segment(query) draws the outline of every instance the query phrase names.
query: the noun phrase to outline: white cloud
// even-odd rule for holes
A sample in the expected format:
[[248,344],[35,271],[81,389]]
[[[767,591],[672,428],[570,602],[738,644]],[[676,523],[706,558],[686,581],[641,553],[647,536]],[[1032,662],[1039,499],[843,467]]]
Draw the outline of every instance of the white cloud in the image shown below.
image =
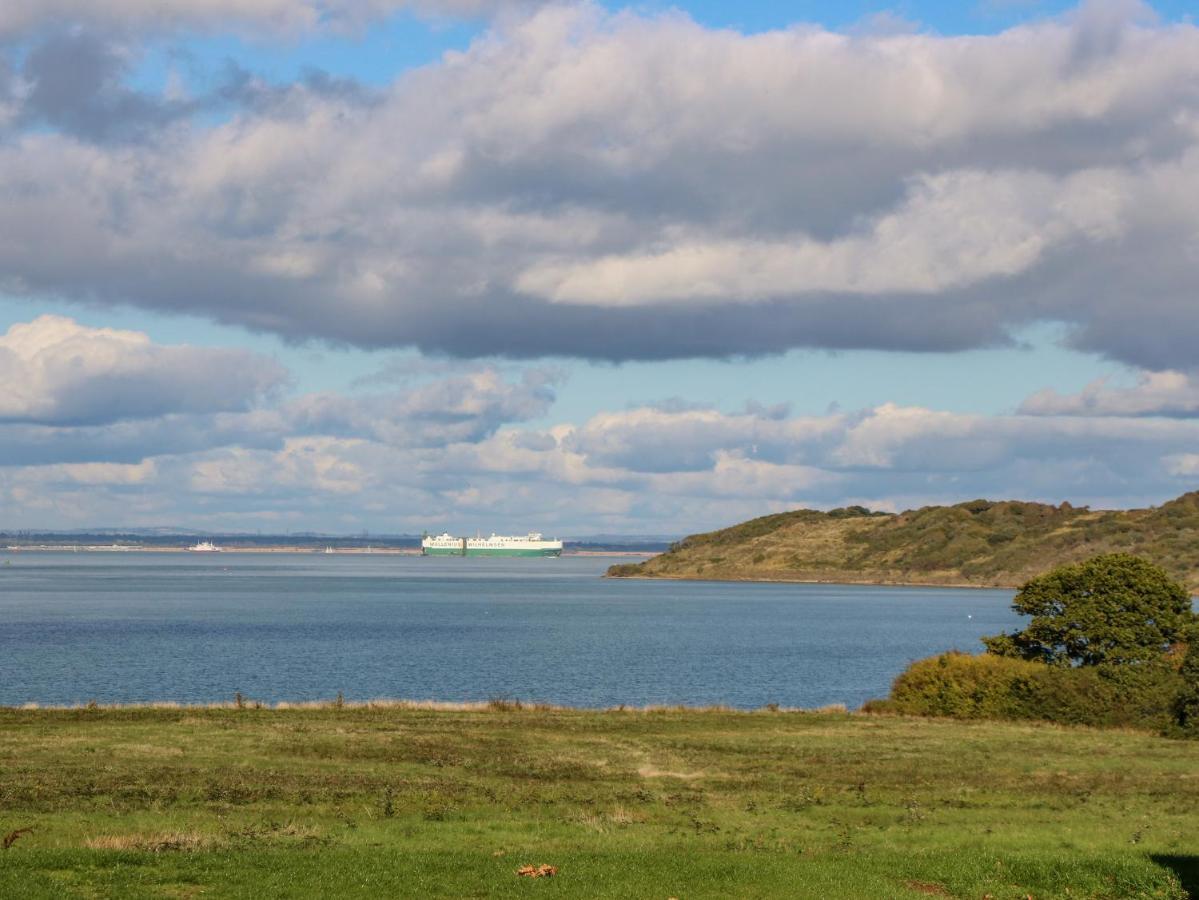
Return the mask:
[[438,447],[453,443],[476,442],[494,433],[502,425],[536,418],[547,412],[555,398],[553,386],[561,374],[547,369],[526,369],[517,380],[508,380],[496,367],[464,368],[456,374],[384,394],[349,397],[333,392],[311,394],[298,398],[282,407],[293,429],[316,433],[366,435],[379,442],[397,446]]
[[246,409],[281,386],[287,379],[287,373],[277,362],[247,351],[154,345],[145,333],[83,326],[67,317],[43,315],[30,322],[13,325],[0,339],[0,422],[55,424],[98,424],[127,419],[150,418],[170,413],[204,413]]
[[959,171],[917,179],[903,207],[872,222],[867,234],[822,241],[800,234],[787,241],[695,241],[685,238],[652,255],[610,256],[591,261],[540,264],[517,277],[517,288],[557,302],[624,306],[701,300],[712,302],[769,300],[780,296],[819,293],[866,294],[908,293],[935,294],[993,278],[1020,274],[1035,265],[1052,248],[1070,240],[1106,241],[1118,237],[1122,229],[1123,179],[1119,172],[1090,171],[1059,180],[1027,172],[992,173]]
[[1097,379],[1075,394],[1063,395],[1050,387],[1029,396],[1020,406],[1020,412],[1029,415],[1114,416],[1170,416],[1187,417],[1199,415],[1199,383],[1193,373],[1174,371],[1138,372],[1137,384],[1131,387],[1113,387],[1108,379]]
[[85,463],[32,466],[22,468],[18,473],[25,483],[64,484],[74,486],[136,486],[153,482],[157,475],[157,462],[151,458],[135,464],[109,463]]
[[353,452],[364,444],[361,440],[324,437],[288,438],[278,451],[250,451],[236,447],[215,452],[191,464],[189,484],[191,490],[201,494],[235,494],[239,496],[305,491],[317,494],[358,494],[379,476],[371,476],[352,460]]

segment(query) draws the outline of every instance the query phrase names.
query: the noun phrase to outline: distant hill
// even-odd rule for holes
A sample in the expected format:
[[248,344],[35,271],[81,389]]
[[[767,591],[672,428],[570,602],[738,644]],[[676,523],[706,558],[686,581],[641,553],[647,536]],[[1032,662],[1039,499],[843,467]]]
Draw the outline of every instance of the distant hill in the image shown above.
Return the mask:
[[977,500],[950,506],[921,508],[894,515],[853,507],[825,512],[804,509],[758,518],[723,530],[689,536],[663,554],[641,563],[612,566],[608,576],[727,580],[767,580],[1015,586],[1057,565],[1105,552],[1123,551],[1138,554],[1166,568],[1194,591],[1199,592],[1199,492],[1191,492],[1157,508],[1102,512],[1064,503],[1059,506],[1030,502]]

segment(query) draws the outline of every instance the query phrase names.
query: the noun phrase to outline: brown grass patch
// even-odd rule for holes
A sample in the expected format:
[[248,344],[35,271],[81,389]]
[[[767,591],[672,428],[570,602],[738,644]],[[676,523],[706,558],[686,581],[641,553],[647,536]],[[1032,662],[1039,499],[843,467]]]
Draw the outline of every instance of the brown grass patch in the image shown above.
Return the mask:
[[644,823],[647,817],[621,806],[617,806],[608,813],[600,813],[584,812],[578,815],[576,821],[584,827],[601,834],[606,833],[615,828],[623,828],[630,825]]
[[705,773],[701,772],[683,772],[679,771],[663,770],[651,765],[643,765],[636,770],[640,776],[644,778],[674,778],[684,780],[693,780],[705,777]]
[[217,843],[212,836],[196,832],[163,832],[150,834],[102,835],[85,840],[84,845],[90,849],[113,851],[129,851],[159,853],[164,852],[195,852],[210,849]]
[[113,749],[135,755],[158,757],[177,757],[185,755],[182,747],[173,747],[142,743],[136,744],[116,744]]

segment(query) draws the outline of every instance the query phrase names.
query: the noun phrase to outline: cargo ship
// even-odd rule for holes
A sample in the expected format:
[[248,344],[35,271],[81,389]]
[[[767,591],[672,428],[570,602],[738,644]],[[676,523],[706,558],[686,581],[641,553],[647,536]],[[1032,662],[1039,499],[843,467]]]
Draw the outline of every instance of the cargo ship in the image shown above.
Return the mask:
[[562,540],[544,540],[541,533],[531,532],[523,536],[504,536],[493,534],[487,538],[478,537],[470,538],[453,536],[447,532],[436,536],[423,535],[421,546],[422,556],[476,556],[499,557],[559,557],[563,548]]

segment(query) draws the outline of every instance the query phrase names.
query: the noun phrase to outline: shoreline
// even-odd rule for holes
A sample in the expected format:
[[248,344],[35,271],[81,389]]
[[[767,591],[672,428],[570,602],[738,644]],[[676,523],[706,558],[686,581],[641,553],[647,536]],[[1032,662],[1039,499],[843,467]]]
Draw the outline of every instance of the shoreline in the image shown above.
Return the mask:
[[31,701],[16,705],[0,704],[0,712],[62,712],[231,710],[249,711],[396,710],[451,712],[512,712],[519,711],[575,713],[672,713],[755,714],[875,715],[851,709],[845,704],[837,703],[814,707],[786,707],[775,704],[756,707],[740,707],[724,704],[622,704],[603,706],[575,706],[530,700],[498,699],[473,701],[423,700],[379,698],[368,700],[333,699],[260,701],[246,696],[239,704],[236,700],[204,701],[175,701],[169,700],[102,703],[92,701],[69,704],[47,704]]
[[1020,584],[983,584],[964,582],[928,582],[885,580],[855,580],[784,578],[725,577],[703,577],[683,575],[610,575],[605,574],[601,577],[615,581],[623,580],[660,581],[685,581],[719,583],[805,584],[812,585],[881,587],[906,587],[993,590],[1019,590]]

